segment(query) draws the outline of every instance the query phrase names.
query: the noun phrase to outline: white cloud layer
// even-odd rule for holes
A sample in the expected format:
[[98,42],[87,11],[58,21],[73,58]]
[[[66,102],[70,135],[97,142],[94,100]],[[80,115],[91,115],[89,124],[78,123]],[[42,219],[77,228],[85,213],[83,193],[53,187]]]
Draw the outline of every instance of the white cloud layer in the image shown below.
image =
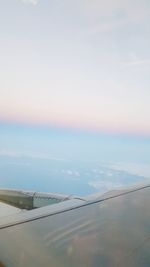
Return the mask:
[[91,180],[93,181],[89,181],[88,185],[93,187],[97,190],[103,191],[107,191],[116,189],[120,188],[124,186],[124,184],[122,183],[111,181],[107,181],[95,180]]
[[148,163],[115,163],[117,164],[112,164],[111,166],[114,170],[125,171],[131,173],[133,175],[144,176],[146,178],[150,179],[150,167]]

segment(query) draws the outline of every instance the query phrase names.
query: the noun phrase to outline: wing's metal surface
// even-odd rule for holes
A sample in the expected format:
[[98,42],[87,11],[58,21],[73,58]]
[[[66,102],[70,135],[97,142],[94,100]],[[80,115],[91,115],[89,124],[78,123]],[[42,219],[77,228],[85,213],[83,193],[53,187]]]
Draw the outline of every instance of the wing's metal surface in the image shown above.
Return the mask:
[[11,206],[0,202],[0,218],[3,217],[9,216],[13,214],[19,213],[21,210],[17,208]]
[[128,191],[124,191],[106,194],[95,199],[86,201],[81,199],[70,200],[35,210],[26,212],[12,216],[6,221],[1,219],[0,222],[0,262],[9,267],[31,266],[76,267],[95,267],[106,266],[111,267],[116,266],[127,267],[150,267],[150,186],[145,186],[142,188],[138,188]]

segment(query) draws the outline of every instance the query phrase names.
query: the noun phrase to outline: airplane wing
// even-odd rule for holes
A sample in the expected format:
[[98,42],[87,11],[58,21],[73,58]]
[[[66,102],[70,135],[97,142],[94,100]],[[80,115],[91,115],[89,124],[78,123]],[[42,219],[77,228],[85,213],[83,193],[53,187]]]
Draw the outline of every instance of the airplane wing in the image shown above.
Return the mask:
[[44,193],[28,191],[19,190],[5,189],[1,189],[0,192],[0,201],[21,209],[31,210],[37,208],[49,205],[58,203],[75,197],[76,196],[62,194],[54,193]]
[[81,198],[76,197],[51,205],[30,210],[23,210],[19,209],[10,215],[0,217],[0,267],[4,266],[9,267],[22,267],[26,266],[37,267],[43,266],[62,267],[112,267],[116,266],[127,267],[150,267],[150,185],[144,185],[146,186],[109,192],[103,195],[98,194]]

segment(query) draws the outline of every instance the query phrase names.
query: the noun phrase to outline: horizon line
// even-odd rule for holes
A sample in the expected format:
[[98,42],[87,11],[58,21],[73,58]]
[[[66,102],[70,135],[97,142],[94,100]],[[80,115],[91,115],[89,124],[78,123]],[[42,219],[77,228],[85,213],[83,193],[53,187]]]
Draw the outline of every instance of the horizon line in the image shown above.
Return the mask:
[[71,124],[71,125],[60,122],[48,122],[23,120],[24,121],[17,119],[18,120],[5,118],[0,118],[0,126],[1,124],[8,125],[13,125],[25,127],[41,128],[45,129],[44,128],[52,129],[63,130],[71,131],[79,133],[80,132],[89,134],[104,135],[118,136],[135,137],[150,139],[150,131],[146,132],[147,131],[142,131],[137,129],[131,130],[123,128],[125,129],[123,129],[107,127],[97,127],[83,126],[75,125]]

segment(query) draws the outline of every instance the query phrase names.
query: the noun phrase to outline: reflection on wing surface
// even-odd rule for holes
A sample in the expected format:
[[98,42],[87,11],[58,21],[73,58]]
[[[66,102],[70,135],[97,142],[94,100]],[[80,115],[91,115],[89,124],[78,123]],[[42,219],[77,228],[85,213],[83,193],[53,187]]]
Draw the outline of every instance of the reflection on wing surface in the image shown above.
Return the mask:
[[[79,201],[73,206],[73,200],[66,201],[66,210],[62,203],[55,205],[55,207],[62,207],[63,212],[57,208],[57,212],[54,213],[54,205],[44,208],[39,208],[39,218],[35,216],[38,210],[30,211],[26,213],[29,218],[26,222],[20,221],[20,214],[15,215],[13,226],[6,224],[6,228],[3,221],[0,227],[0,260],[7,266],[33,266],[78,267],[120,266],[125,267],[127,266],[146,267],[150,266],[150,207],[149,203],[150,199],[150,187],[150,186],[127,193],[117,194],[114,196],[108,195],[105,200],[100,199],[92,202]],[[42,217],[43,209],[45,216]],[[34,216],[32,221],[32,213]]]

